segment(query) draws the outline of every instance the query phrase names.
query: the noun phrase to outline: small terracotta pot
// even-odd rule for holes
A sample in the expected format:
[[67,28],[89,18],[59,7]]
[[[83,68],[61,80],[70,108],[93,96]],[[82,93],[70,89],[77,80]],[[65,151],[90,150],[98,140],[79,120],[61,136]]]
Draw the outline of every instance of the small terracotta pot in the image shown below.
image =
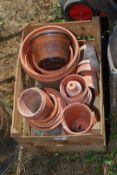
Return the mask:
[[76,74],[77,73],[79,75],[83,76],[84,80],[85,79],[87,86],[93,89],[95,93],[95,95],[99,95],[99,90],[98,79],[96,70],[91,66],[93,65],[91,65],[89,60],[84,60],[80,62],[79,62],[77,70]]
[[63,79],[60,85],[60,90],[61,94],[68,104],[76,102],[82,102],[80,103],[90,104],[90,103],[92,99],[92,94],[90,90],[87,86],[85,81],[83,77],[75,74],[71,74],[73,75],[70,75]]
[[53,109],[53,103],[49,96],[40,89],[39,89],[35,87],[36,88],[30,88],[23,91],[20,95],[18,99],[18,109],[21,115],[24,117],[32,119],[39,118],[45,118],[50,114]]
[[81,84],[77,81],[72,81],[74,80],[70,81],[69,81],[66,86],[66,90],[67,94],[71,97],[75,97],[77,95],[81,94],[83,90]]
[[78,103],[74,103],[72,104],[71,104],[64,108],[62,120],[62,125],[64,129],[66,134],[73,135],[79,135],[84,134],[89,131],[90,131],[90,130],[94,124],[96,120],[94,113],[94,112],[91,111],[89,107],[83,104]]
[[34,54],[36,62],[39,67],[44,69],[47,70],[55,70],[59,69],[67,64],[69,59],[69,54],[70,40],[67,34],[60,32],[59,33],[56,29],[52,31],[51,30],[47,32],[42,32],[42,33],[38,35],[33,38],[32,37],[31,44],[32,51]]
[[[38,80],[43,83],[53,83],[60,80],[66,76],[70,74],[75,72],[79,59],[80,52],[79,45],[75,36],[68,30],[62,27],[51,25],[53,26],[47,26],[41,27],[31,32],[24,40],[21,46],[19,56],[20,56],[20,60],[23,67],[27,74],[33,78],[34,79]],[[32,64],[32,60],[33,54],[31,50],[32,50],[30,46],[31,40],[35,37],[36,37],[42,33],[50,31],[54,31],[57,30],[57,32],[61,32],[68,36],[69,39],[70,37],[70,47],[72,48],[73,52],[73,57],[64,68],[64,73],[60,71],[58,71],[58,74],[46,74],[46,75],[42,73],[35,70],[34,64]]]
[[59,126],[61,122],[61,118],[63,110],[66,105],[65,101],[64,100],[60,95],[60,93],[54,89],[50,88],[46,88],[45,91],[50,97],[53,101],[54,106],[53,110],[47,118],[39,119],[41,118],[33,119],[34,120],[30,119],[28,120],[29,124],[33,127],[38,130],[45,131],[53,130],[54,129]]

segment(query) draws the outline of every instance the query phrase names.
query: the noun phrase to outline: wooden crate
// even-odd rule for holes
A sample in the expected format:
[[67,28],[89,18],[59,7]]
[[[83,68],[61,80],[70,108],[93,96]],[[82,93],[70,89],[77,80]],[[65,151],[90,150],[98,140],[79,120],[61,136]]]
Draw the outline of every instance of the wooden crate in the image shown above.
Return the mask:
[[[31,136],[30,131],[30,129],[25,119],[21,116],[20,115],[17,109],[17,101],[18,97],[22,91],[25,87],[25,79],[26,75],[22,68],[20,63],[18,59],[16,77],[16,81],[14,99],[13,116],[12,121],[11,136],[19,143],[24,146],[27,150],[34,151],[48,151],[52,152],[57,151],[69,152],[84,151],[104,151],[106,147],[105,130],[105,123],[104,110],[103,95],[102,74],[101,53],[101,40],[100,25],[99,20],[98,18],[94,18],[94,19],[90,21],[80,22],[75,22],[55,23],[58,25],[65,27],[70,30],[77,36],[81,36],[85,37],[90,36],[92,36],[96,39],[86,41],[82,41],[92,44],[95,47],[97,51],[100,64],[100,79],[99,83],[100,93],[99,97],[96,100],[99,108],[100,118],[100,122],[99,122],[94,126],[90,132],[83,135],[77,136],[70,135],[52,136]],[[23,29],[23,34],[22,39],[30,32],[38,27],[44,25],[34,25],[30,24]]]

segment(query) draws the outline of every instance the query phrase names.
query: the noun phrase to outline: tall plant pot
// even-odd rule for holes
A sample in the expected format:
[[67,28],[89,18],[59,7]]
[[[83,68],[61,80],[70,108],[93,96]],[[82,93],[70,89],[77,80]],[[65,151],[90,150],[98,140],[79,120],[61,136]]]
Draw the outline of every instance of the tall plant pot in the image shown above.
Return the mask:
[[89,131],[90,131],[90,130],[94,124],[95,124],[96,120],[94,113],[94,112],[91,111],[89,107],[83,104],[74,103],[72,104],[71,104],[64,108],[62,120],[62,125],[64,129],[66,134],[73,135],[80,135],[85,133]]

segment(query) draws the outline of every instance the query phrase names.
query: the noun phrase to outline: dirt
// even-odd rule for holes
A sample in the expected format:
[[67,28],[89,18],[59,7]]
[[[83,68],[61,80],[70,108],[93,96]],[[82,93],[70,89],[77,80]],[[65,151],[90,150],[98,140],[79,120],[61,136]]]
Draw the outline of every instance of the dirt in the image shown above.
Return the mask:
[[[51,22],[57,19],[61,18],[61,16],[59,0],[4,0],[0,0],[0,94],[4,96],[8,103],[11,108],[13,107],[13,100],[14,90],[15,74],[17,62],[19,46],[20,46],[21,30],[26,24],[30,22],[39,23]],[[108,167],[103,168],[103,163],[105,159],[103,160],[104,155],[96,155],[93,153],[87,157],[87,155],[81,154],[73,154],[72,156],[65,154],[48,154],[30,155],[25,154],[21,161],[16,161],[14,166],[19,162],[20,167],[21,171],[18,175],[58,175],[85,175],[83,174],[92,175],[109,175],[108,171]],[[15,172],[14,168],[7,174],[12,175],[17,175],[16,170]],[[113,160],[111,153],[105,158],[109,161]],[[96,158],[100,159],[98,161],[94,161],[98,159]]]

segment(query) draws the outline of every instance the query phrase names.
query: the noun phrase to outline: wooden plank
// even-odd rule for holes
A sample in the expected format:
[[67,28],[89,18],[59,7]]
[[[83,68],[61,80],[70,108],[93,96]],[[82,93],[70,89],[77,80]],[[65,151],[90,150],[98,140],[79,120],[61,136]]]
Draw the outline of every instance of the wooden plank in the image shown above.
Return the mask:
[[14,137],[14,139],[20,143],[23,143],[24,145],[28,143],[28,144],[33,146],[33,145],[37,144],[40,145],[44,145],[46,144],[51,145],[58,143],[68,144],[75,143],[73,144],[77,143],[79,145],[83,144],[87,144],[88,146],[88,144],[97,143],[103,143],[103,138],[101,134],[93,134],[87,135],[89,134],[85,135],[87,134],[79,136],[29,136],[31,137],[26,136],[18,137],[18,139]]
[[19,134],[18,135],[20,134],[21,136],[22,132],[22,118],[19,113],[17,107],[17,103],[18,97],[23,89],[24,89],[24,82],[25,82],[24,80],[25,74],[21,67],[19,60],[18,58],[18,60],[16,70],[16,77],[15,88],[14,97],[13,112],[12,123],[11,130],[11,134],[17,134],[15,135]]
[[79,146],[74,144],[70,145],[65,145],[65,146],[61,144],[57,144],[59,145],[54,146],[56,145],[49,147],[51,146],[42,145],[44,146],[38,146],[40,145],[35,146],[31,147],[33,146],[25,145],[27,146],[23,148],[30,152],[37,152],[35,153],[40,152],[46,152],[44,151],[49,152],[64,152],[68,153],[72,152],[73,153],[80,152],[95,151],[102,152],[103,150],[103,153],[106,149],[106,147],[102,144],[94,144],[87,146],[89,145],[81,145]]

